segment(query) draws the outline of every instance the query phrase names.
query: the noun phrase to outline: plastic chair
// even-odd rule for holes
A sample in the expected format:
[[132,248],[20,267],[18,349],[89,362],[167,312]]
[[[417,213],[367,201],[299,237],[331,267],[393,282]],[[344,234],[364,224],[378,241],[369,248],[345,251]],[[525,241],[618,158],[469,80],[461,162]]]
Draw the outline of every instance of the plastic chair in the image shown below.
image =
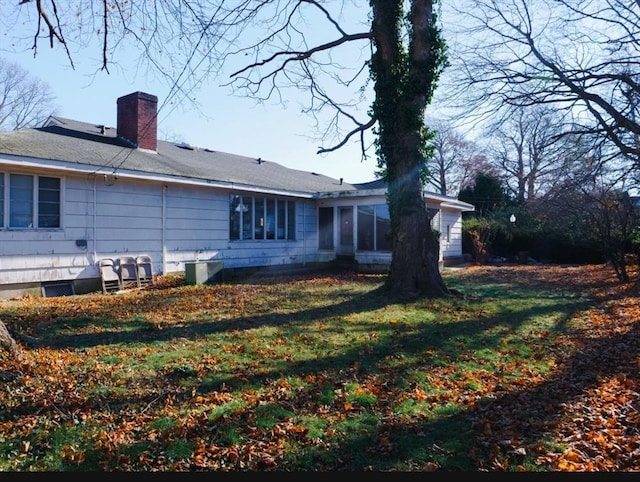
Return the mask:
[[125,257],[121,257],[117,260],[120,279],[121,288],[124,289],[132,288],[136,288],[140,287],[139,281],[138,279],[136,262],[134,257],[127,256]]
[[104,258],[99,261],[99,266],[102,283],[102,289],[104,294],[116,292],[121,290],[121,282],[117,267],[113,259],[109,258]]
[[136,258],[136,262],[139,285],[141,287],[146,286],[150,286],[154,284],[153,273],[151,258],[146,255],[141,255]]

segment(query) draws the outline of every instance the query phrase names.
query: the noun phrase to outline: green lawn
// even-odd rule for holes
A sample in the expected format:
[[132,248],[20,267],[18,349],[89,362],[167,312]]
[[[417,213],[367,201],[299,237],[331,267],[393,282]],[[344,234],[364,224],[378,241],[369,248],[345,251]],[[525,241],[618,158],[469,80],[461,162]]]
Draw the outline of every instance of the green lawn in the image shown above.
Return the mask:
[[[26,359],[19,361],[0,351],[0,471],[341,471],[522,471],[639,470],[638,405],[622,403],[626,392],[638,394],[638,327],[623,311],[630,295],[612,281],[606,267],[473,267],[443,272],[448,285],[466,296],[394,305],[382,291],[382,275],[331,274],[261,277],[212,285],[184,286],[180,278],[167,279],[152,288],[111,295],[96,294],[66,297],[0,301],[0,318],[15,333]],[[617,415],[607,428],[614,440],[597,440],[609,391],[615,394]],[[614,297],[621,315],[619,320],[610,304]]]

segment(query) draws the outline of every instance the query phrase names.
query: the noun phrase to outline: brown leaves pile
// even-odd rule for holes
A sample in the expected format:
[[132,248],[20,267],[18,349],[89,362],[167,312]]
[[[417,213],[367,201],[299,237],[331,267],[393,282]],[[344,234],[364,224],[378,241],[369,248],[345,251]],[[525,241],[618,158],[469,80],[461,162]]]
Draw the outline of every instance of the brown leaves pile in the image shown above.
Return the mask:
[[[573,324],[572,330],[557,340],[558,354],[556,376],[541,383],[537,380],[526,380],[526,395],[502,398],[499,414],[494,406],[486,413],[480,431],[484,432],[484,439],[494,445],[494,457],[488,470],[505,470],[505,454],[519,450],[519,441],[512,439],[495,440],[491,437],[492,427],[499,427],[500,433],[551,433],[556,441],[567,448],[560,452],[547,451],[544,447],[540,447],[539,463],[548,464],[551,470],[571,472],[606,471],[640,471],[640,289],[638,267],[632,268],[632,282],[625,284],[618,283],[611,268],[599,264],[573,267],[545,266],[520,266],[500,267],[476,266],[468,268],[463,275],[483,280],[525,280],[544,289],[564,289],[570,287],[600,301],[598,307],[581,314],[582,322]],[[538,420],[546,420],[538,426]]]

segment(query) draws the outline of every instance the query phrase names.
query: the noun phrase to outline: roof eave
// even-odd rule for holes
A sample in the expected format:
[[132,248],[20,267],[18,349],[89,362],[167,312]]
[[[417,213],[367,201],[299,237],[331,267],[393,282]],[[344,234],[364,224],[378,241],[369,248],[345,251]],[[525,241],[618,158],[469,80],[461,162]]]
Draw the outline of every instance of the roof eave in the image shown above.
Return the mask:
[[[314,197],[314,193],[308,192],[271,188],[228,181],[221,181],[193,178],[181,176],[169,175],[119,169],[116,177],[143,180],[148,180],[163,183],[172,183],[214,187],[226,190],[237,190],[310,199]],[[0,154],[0,164],[10,165],[14,166],[70,172],[86,175],[93,175],[97,177],[108,175],[112,175],[112,168],[53,160]],[[46,164],[42,165],[44,160]]]

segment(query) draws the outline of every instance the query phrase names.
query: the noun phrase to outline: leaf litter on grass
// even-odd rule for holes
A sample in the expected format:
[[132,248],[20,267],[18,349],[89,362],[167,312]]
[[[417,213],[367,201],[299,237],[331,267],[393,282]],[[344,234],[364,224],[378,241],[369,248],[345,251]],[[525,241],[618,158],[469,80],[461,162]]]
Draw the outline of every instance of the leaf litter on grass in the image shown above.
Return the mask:
[[618,284],[611,269],[602,265],[571,266],[507,265],[503,266],[472,266],[444,272],[446,281],[467,295],[466,300],[421,300],[404,305],[390,304],[379,292],[383,277],[357,274],[283,276],[205,286],[186,286],[173,278],[152,288],[116,296],[88,295],[0,302],[0,315],[11,330],[41,341],[43,346],[22,346],[28,360],[20,363],[0,354],[0,372],[17,374],[0,385],[0,470],[123,470],[127,471],[242,470],[328,470],[421,471],[444,470],[511,471],[640,471],[638,282]]

